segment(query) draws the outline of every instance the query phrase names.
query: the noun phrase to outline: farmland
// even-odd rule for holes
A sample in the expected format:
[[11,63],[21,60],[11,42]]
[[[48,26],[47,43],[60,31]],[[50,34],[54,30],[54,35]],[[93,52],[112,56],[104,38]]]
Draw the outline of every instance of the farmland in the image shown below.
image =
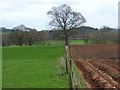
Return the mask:
[[[0,29],[0,47],[2,48],[1,53],[2,60],[0,64],[1,68],[2,75],[0,75],[2,82],[1,82],[3,90],[9,89],[21,89],[36,88],[41,89],[45,88],[57,89],[61,88],[64,89],[77,90],[86,88],[92,90],[98,90],[99,88],[103,88],[100,90],[108,90],[112,88],[116,90],[120,89],[120,67],[119,69],[120,62],[120,58],[117,51],[120,51],[120,48],[118,48],[118,43],[120,43],[120,39],[118,38],[120,29],[119,26],[117,28],[114,22],[116,18],[112,19],[114,15],[106,11],[109,7],[111,11],[115,13],[116,11],[115,9],[111,9],[110,5],[113,7],[117,5],[111,1],[106,4],[100,1],[95,2],[95,0],[88,2],[89,5],[87,5],[87,0],[85,2],[78,0],[71,0],[70,2],[62,0],[57,2],[54,0],[49,2],[36,0],[30,0],[28,3],[24,0],[17,2],[18,1],[12,3],[6,2],[8,0],[4,0],[1,6],[2,21]],[[97,7],[92,6],[92,8],[88,7],[95,3]],[[74,6],[73,10],[70,5]],[[85,14],[84,17],[81,13]],[[82,13],[80,12],[81,9]]]
[[[49,46],[47,43],[43,45],[34,45],[30,47],[31,46],[21,46],[23,47],[17,46],[2,47],[3,59],[3,88],[69,88],[69,81],[68,76],[65,72],[65,66],[63,58],[64,54],[64,48],[61,43],[63,42],[61,42],[56,44],[54,41],[51,41]],[[83,41],[72,41],[72,43],[69,47],[70,53],[71,58],[76,66],[74,66],[74,71],[77,78],[77,83],[79,83],[79,88],[87,88],[85,87],[92,88],[100,87],[105,88],[115,88],[119,87],[118,84],[120,80],[120,75],[119,70],[120,72],[119,65],[120,63],[118,57],[118,45],[116,44],[109,44],[99,45],[101,44],[96,45],[92,44],[84,45]],[[77,46],[76,44],[75,46],[76,42],[78,43]]]
[[68,46],[70,47],[70,54],[72,58],[72,59],[80,71],[80,73],[81,71],[86,82],[87,84],[88,82],[88,87],[91,88],[116,88],[120,87],[119,84],[120,78],[120,74],[119,70],[120,72],[119,66],[120,64],[118,56],[118,45],[116,44],[100,45],[101,44],[97,45],[72,45]]
[[3,61],[3,72],[2,87],[5,88],[65,88],[69,87],[68,83],[69,83],[67,79],[67,75],[65,73],[63,76],[59,76],[62,75],[60,74],[65,72],[64,67],[65,66],[61,66],[60,60],[61,62],[61,57],[63,57],[64,53],[64,48],[61,46],[31,46],[33,47],[25,46],[21,47],[17,46],[11,46],[9,47],[3,47],[2,53]]

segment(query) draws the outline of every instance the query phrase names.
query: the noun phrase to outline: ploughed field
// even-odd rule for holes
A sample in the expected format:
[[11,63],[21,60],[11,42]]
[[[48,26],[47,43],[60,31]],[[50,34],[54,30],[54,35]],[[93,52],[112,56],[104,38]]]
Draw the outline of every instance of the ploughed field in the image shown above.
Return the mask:
[[80,71],[80,75],[81,73],[83,77],[88,85],[89,88],[120,88],[120,66],[119,68],[120,63],[118,55],[118,49],[119,49],[117,44],[111,44],[107,45],[71,45],[69,46],[70,51],[70,55],[72,59]]

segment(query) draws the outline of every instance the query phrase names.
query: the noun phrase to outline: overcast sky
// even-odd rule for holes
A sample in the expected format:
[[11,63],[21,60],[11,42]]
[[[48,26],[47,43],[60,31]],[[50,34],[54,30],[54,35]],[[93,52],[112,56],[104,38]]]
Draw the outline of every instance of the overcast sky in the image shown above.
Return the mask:
[[50,22],[50,17],[46,14],[52,7],[56,6],[56,7],[63,4],[68,4],[73,10],[74,11],[80,12],[86,19],[87,21],[84,25],[93,27],[98,28],[103,27],[101,26],[106,25],[110,27],[117,28],[118,26],[118,1],[120,0],[0,0],[0,27],[12,28],[21,24],[23,24],[28,27],[35,28],[38,30],[50,29],[49,25],[48,27],[49,20]]

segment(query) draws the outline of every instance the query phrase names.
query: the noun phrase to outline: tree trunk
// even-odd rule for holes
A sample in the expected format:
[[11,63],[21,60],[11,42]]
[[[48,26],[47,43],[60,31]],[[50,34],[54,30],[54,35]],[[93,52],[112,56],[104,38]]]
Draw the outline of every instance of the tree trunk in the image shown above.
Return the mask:
[[32,46],[32,42],[30,41],[28,42],[29,46]]
[[68,32],[65,28],[64,26],[64,30],[63,28],[64,32],[65,38],[65,46],[68,46]]
[[68,46],[68,36],[65,36],[65,45]]
[[85,39],[85,44],[88,44],[88,39]]
[[22,43],[18,44],[21,46],[22,46]]

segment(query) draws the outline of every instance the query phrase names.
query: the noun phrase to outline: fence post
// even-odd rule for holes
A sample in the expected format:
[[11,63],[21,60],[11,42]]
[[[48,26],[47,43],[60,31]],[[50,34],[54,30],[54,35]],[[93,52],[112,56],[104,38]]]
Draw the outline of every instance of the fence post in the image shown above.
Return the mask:
[[65,46],[66,60],[66,70],[68,70],[69,77],[70,83],[70,88],[71,90],[75,90],[76,89],[75,86],[73,74],[72,61],[70,57],[69,52],[68,46]]
[[65,59],[66,69],[66,73],[69,74],[68,63],[68,57],[67,50],[67,46],[65,46]]

